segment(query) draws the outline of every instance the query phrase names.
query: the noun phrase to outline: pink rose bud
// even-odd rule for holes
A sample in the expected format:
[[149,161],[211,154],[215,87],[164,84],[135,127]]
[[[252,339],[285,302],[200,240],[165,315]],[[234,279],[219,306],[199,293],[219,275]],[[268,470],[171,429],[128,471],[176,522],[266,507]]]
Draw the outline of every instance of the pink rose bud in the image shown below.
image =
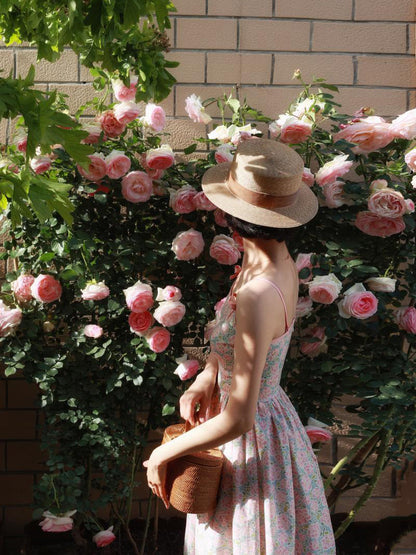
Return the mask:
[[125,295],[127,307],[133,312],[141,313],[146,311],[152,306],[154,301],[153,299],[152,288],[148,285],[139,281],[137,281],[134,285],[128,288],[123,291]]
[[215,236],[211,245],[209,252],[211,257],[221,264],[228,265],[232,265],[236,264],[241,255],[237,245],[232,238],[222,234]]
[[112,179],[118,179],[125,175],[129,171],[131,166],[131,162],[129,158],[121,151],[113,150],[105,159],[107,171],[107,175]]
[[142,335],[150,328],[153,323],[153,317],[151,313],[147,310],[139,313],[135,312],[131,312],[128,319],[128,322],[130,326],[130,331],[138,335]]
[[182,381],[187,380],[193,377],[197,372],[199,368],[199,362],[195,359],[187,359],[186,354],[182,357],[175,360],[179,364],[174,372]]
[[416,135],[416,109],[412,109],[400,115],[392,121],[391,127],[393,132],[394,136],[403,138],[408,140],[412,140]]
[[49,156],[36,156],[30,160],[30,166],[35,173],[37,174],[41,174],[49,170],[50,169],[52,164],[51,159]]
[[166,328],[162,327],[155,327],[145,334],[146,339],[149,347],[153,352],[160,353],[166,350],[169,345],[170,341],[170,332]]
[[170,167],[175,163],[175,159],[173,151],[169,145],[161,145],[159,148],[151,149],[146,153],[146,166],[151,169],[160,169],[164,170]]
[[0,337],[5,337],[13,334],[21,322],[22,318],[22,311],[18,308],[12,309],[6,305],[0,299]]
[[101,531],[94,535],[92,539],[93,541],[99,548],[104,547],[112,543],[116,538],[116,537],[113,532],[113,525],[106,530]]
[[315,179],[314,175],[309,168],[304,167],[302,177],[302,182],[307,185],[307,186],[312,187],[315,181]]
[[194,197],[193,202],[196,209],[199,210],[211,211],[216,210],[216,206],[208,199],[203,191],[199,191]]
[[109,288],[105,284],[104,282],[98,282],[92,281],[87,283],[86,287],[81,291],[83,301],[84,300],[91,300],[96,301],[101,300],[109,296],[110,292]]
[[228,224],[226,220],[224,212],[220,209],[217,208],[214,213],[214,219],[216,224],[221,227],[228,227]]
[[312,444],[320,442],[327,442],[331,441],[332,437],[332,433],[327,429],[316,426],[305,426],[306,432]]
[[87,337],[94,338],[98,338],[102,336],[104,332],[103,328],[97,325],[91,324],[84,326],[84,335]]
[[160,302],[163,301],[178,301],[182,298],[182,294],[180,289],[175,286],[173,286],[169,285],[162,289],[163,288],[158,288],[157,293],[156,301]]
[[61,298],[62,291],[62,287],[59,281],[54,278],[53,276],[49,275],[39,274],[31,285],[31,291],[32,295],[36,300],[40,302],[47,303],[53,302]]
[[115,138],[122,134],[125,130],[126,126],[117,119],[113,110],[108,110],[103,112],[98,119],[101,125],[101,128],[105,135],[110,138]]
[[188,185],[183,185],[180,189],[176,190],[170,189],[170,196],[169,205],[176,213],[181,214],[187,214],[193,212],[195,209],[194,199],[197,194],[197,192],[192,186]]
[[82,126],[82,130],[88,132],[88,136],[84,139],[83,138],[82,143],[89,144],[97,144],[99,141],[102,131],[101,126],[97,123],[89,123],[87,124],[83,124]]
[[25,153],[27,148],[27,133],[21,128],[20,127],[17,131],[15,139],[15,143],[19,152]]
[[304,283],[308,282],[311,276],[312,267],[311,258],[311,256],[315,253],[299,253],[297,256],[295,263],[296,268],[298,272],[299,273],[302,269],[306,268],[310,271],[306,278],[299,278],[299,283]]
[[323,186],[329,183],[335,182],[337,178],[341,177],[347,173],[351,168],[353,161],[347,161],[348,155],[339,155],[334,157],[334,159],[324,164],[318,171],[315,176],[315,181],[319,186]]
[[114,105],[113,109],[114,115],[118,122],[124,126],[133,121],[138,117],[140,113],[140,109],[139,105],[131,101],[125,101],[118,104]]
[[406,228],[403,218],[399,217],[392,218],[382,217],[375,213],[370,211],[358,212],[355,221],[355,226],[364,233],[371,236],[386,237],[400,233]]
[[387,277],[373,277],[367,279],[366,282],[368,286],[372,291],[381,292],[394,292],[395,290],[397,280]]
[[49,511],[45,511],[43,514],[44,519],[39,524],[44,532],[65,532],[71,530],[73,527],[73,521],[72,516],[77,511],[75,510],[58,515],[53,514]]
[[408,151],[405,155],[405,161],[411,171],[416,172],[416,148],[411,149],[413,150]]
[[121,79],[112,80],[112,85],[115,98],[120,102],[136,100],[135,99],[137,88],[138,77],[130,75],[130,86],[125,85]]
[[342,283],[332,272],[328,275],[322,276],[315,276],[313,280],[309,284],[309,295],[312,300],[323,304],[332,304],[338,296],[342,288]]
[[415,206],[414,202],[410,199],[405,199],[406,209],[406,213],[409,214],[413,213],[415,210]]
[[[305,331],[305,335],[300,343],[300,349],[301,353],[311,358],[317,357],[320,353],[327,351],[325,329],[326,328],[318,326],[314,326],[306,329]],[[305,341],[305,339],[310,339],[314,341]]]
[[165,327],[170,327],[175,325],[179,323],[183,318],[185,314],[186,310],[185,306],[181,302],[177,301],[164,301],[159,304],[158,308],[154,312],[154,317],[156,321]]
[[388,188],[388,183],[386,180],[382,179],[378,179],[372,181],[369,188],[371,193],[374,193],[380,190]]
[[389,218],[398,218],[405,214],[407,210],[405,199],[400,192],[389,188],[384,188],[373,193],[368,200],[368,209],[379,216]]
[[303,297],[299,297],[297,302],[296,311],[296,318],[307,316],[313,311],[313,303],[311,298],[307,296]]
[[33,275],[27,274],[21,274],[18,278],[11,283],[11,288],[16,298],[20,302],[26,302],[32,299],[31,287],[35,279]]
[[103,153],[96,153],[88,156],[90,162],[87,169],[84,169],[82,166],[78,165],[77,168],[80,174],[85,178],[91,181],[96,182],[105,177],[107,171],[107,167],[105,159]]
[[145,172],[139,171],[133,171],[122,178],[122,189],[121,191],[124,198],[130,202],[137,203],[145,202],[149,200],[153,192],[153,184],[152,180]]
[[378,301],[372,292],[365,290],[364,286],[360,283],[358,283],[351,287],[345,292],[344,297],[338,304],[339,313],[341,317],[346,318],[353,317],[359,319],[366,319],[374,315],[377,311],[378,305]]
[[400,328],[404,330],[409,333],[416,334],[416,307],[404,307],[396,310],[396,320]]
[[192,121],[199,123],[208,124],[212,118],[206,113],[205,109],[202,104],[200,96],[193,94],[185,99],[185,110]]
[[358,146],[352,150],[357,154],[373,152],[386,146],[395,138],[395,134],[391,124],[385,122],[383,118],[375,116],[369,116],[349,125],[334,135],[334,142],[341,140],[345,140]]
[[276,122],[276,123],[280,128],[280,141],[289,144],[298,144],[306,141],[306,140],[312,133],[312,123],[308,120],[299,119],[298,117],[288,114],[282,114]]
[[194,229],[189,229],[189,230],[178,233],[172,243],[172,249],[175,254],[177,259],[187,261],[198,257],[203,251],[205,243],[202,234],[198,231]]
[[152,103],[148,103],[146,106],[145,113],[144,117],[140,119],[145,125],[151,127],[154,131],[159,132],[163,130],[166,124],[166,117],[165,112],[162,107],[156,105]]
[[226,144],[222,144],[216,149],[215,154],[215,159],[218,164],[228,162],[232,162],[234,156],[234,152],[235,150],[234,145]]

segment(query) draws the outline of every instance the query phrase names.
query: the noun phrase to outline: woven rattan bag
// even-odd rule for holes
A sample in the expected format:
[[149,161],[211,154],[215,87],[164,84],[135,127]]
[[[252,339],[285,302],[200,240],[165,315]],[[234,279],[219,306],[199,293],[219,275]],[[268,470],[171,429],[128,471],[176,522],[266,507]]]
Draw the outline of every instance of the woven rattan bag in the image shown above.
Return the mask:
[[[223,459],[223,453],[218,449],[210,449],[181,457],[170,461],[167,466],[166,489],[171,506],[184,513],[206,513],[215,510],[220,482]],[[169,426],[165,429],[162,444],[179,436],[190,429],[183,423]]]

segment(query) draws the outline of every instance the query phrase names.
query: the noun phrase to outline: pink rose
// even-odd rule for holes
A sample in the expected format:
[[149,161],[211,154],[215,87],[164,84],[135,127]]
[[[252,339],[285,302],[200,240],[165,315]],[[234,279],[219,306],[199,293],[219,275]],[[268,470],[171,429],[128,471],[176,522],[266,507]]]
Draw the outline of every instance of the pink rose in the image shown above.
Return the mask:
[[95,123],[90,123],[86,124],[83,124],[82,129],[84,131],[88,132],[88,136],[84,139],[83,138],[82,143],[89,144],[94,144],[98,143],[101,136],[102,131],[101,126]]
[[366,279],[368,286],[372,291],[381,292],[394,292],[395,290],[397,280],[392,278],[386,277],[374,277]]
[[183,318],[185,314],[186,308],[181,302],[177,301],[162,301],[154,312],[154,316],[155,320],[165,327],[170,327],[175,325],[179,323]]
[[193,377],[197,372],[199,368],[199,362],[195,359],[187,359],[186,355],[182,357],[175,360],[179,364],[174,372],[182,381],[187,380]]
[[416,148],[413,148],[413,149],[406,153],[405,156],[405,161],[411,171],[416,172]]
[[411,140],[416,136],[416,109],[412,109],[400,115],[392,121],[391,127],[393,132],[395,136]]
[[295,313],[296,318],[307,316],[313,311],[313,305],[312,300],[309,296],[305,296],[303,297],[299,297],[297,302],[296,311],[296,315]]
[[402,232],[405,228],[405,223],[401,217],[397,218],[398,217],[392,218],[382,217],[370,211],[364,211],[357,214],[355,222],[355,226],[362,232],[372,236],[387,237]]
[[325,328],[318,326],[314,326],[306,329],[303,339],[314,339],[314,341],[304,341],[304,340],[300,342],[300,351],[311,358],[318,356],[321,352],[325,352],[327,347],[326,344]]
[[27,134],[21,129],[19,129],[15,140],[17,148],[19,152],[25,153],[27,148]]
[[315,177],[316,183],[321,186],[334,182],[337,178],[341,177],[347,173],[350,169],[354,162],[347,160],[348,155],[339,155],[334,157],[334,159],[324,164],[318,171]]
[[130,327],[130,331],[137,334],[137,335],[141,335],[149,329],[153,322],[153,317],[151,313],[147,310],[139,313],[135,312],[131,312],[129,316],[128,321]]
[[86,287],[81,291],[83,301],[84,300],[91,300],[96,301],[101,300],[109,296],[110,292],[109,288],[105,284],[104,282],[97,282],[93,281],[87,283]]
[[345,140],[358,146],[352,150],[357,154],[373,152],[382,148],[389,144],[395,138],[395,134],[392,128],[391,124],[387,123],[383,118],[375,116],[370,116],[348,125],[333,136],[334,142],[341,140]]
[[406,213],[409,214],[414,212],[415,210],[415,203],[410,199],[405,199],[406,209]]
[[332,437],[332,433],[328,430],[324,428],[316,426],[305,426],[306,432],[312,444],[320,442],[326,442],[331,441]]
[[302,269],[306,268],[310,271],[309,272],[308,276],[305,278],[299,278],[299,283],[305,283],[310,280],[312,268],[311,257],[314,253],[299,253],[297,256],[295,263],[296,268],[298,272],[299,273]]
[[91,181],[96,182],[105,177],[107,171],[107,167],[105,159],[103,153],[95,153],[88,156],[90,162],[88,168],[84,169],[82,166],[78,165],[77,168],[80,174],[85,178]]
[[32,300],[31,286],[35,279],[33,275],[27,274],[21,274],[17,279],[11,282],[11,288],[16,298],[20,302],[26,302]]
[[30,166],[35,173],[37,174],[41,174],[47,171],[51,168],[52,162],[49,156],[36,156],[30,160]]
[[31,285],[31,291],[32,295],[37,301],[45,303],[49,303],[57,300],[61,297],[62,291],[62,287],[59,281],[56,280],[53,276],[49,275],[39,274]]
[[200,97],[193,94],[185,99],[185,110],[192,121],[199,123],[208,124],[212,118],[206,113],[205,109],[202,104]]
[[129,171],[131,166],[131,162],[129,158],[121,151],[113,150],[106,158],[105,160],[107,168],[107,175],[112,179],[118,179],[125,175]]
[[111,526],[106,530],[101,531],[94,535],[92,539],[93,541],[99,548],[104,547],[112,543],[116,538],[116,537],[113,532],[113,526]]
[[228,227],[228,224],[225,217],[225,214],[221,209],[217,208],[214,213],[214,219],[216,224],[221,227]]
[[118,122],[124,126],[133,121],[138,117],[140,113],[140,109],[139,105],[131,101],[124,101],[119,104],[114,105],[113,109],[114,115]]
[[333,181],[335,182],[325,184],[322,188],[323,193],[325,198],[325,205],[329,208],[337,208],[345,204],[350,204],[350,200],[345,197],[344,190],[344,186],[343,182],[339,181]]
[[65,532],[71,530],[73,527],[73,522],[72,515],[75,514],[76,510],[72,510],[61,515],[55,515],[49,511],[45,511],[43,514],[44,519],[39,524],[44,532]]
[[160,169],[164,170],[170,167],[174,164],[175,160],[173,151],[169,145],[161,145],[159,148],[151,149],[146,153],[146,166],[151,169]]
[[309,168],[304,167],[303,172],[302,178],[302,182],[306,184],[307,186],[312,187],[315,181],[315,179],[314,175]]
[[133,312],[139,313],[144,312],[150,308],[153,304],[154,300],[153,299],[152,289],[150,286],[139,281],[137,281],[134,285],[124,290],[123,291],[125,295],[127,307]]
[[396,311],[396,320],[399,326],[404,330],[409,333],[416,334],[416,307],[405,307],[401,308]]
[[194,229],[189,229],[189,230],[178,233],[172,243],[172,249],[175,254],[177,259],[187,261],[198,257],[202,253],[205,244],[201,233]]
[[145,336],[149,347],[153,352],[160,353],[166,350],[170,342],[170,332],[166,328],[162,327],[155,327],[150,330]]
[[234,146],[229,144],[223,144],[218,147],[217,148],[214,155],[215,159],[218,164],[232,161],[234,156]]
[[323,304],[331,304],[339,295],[342,288],[342,284],[338,278],[332,273],[328,275],[320,276],[315,276],[313,280],[309,284],[309,295],[312,300]]
[[312,133],[312,123],[298,118],[295,116],[288,114],[282,114],[276,122],[280,129],[280,141],[284,143],[297,144],[304,142]]
[[388,182],[384,179],[379,179],[371,181],[369,189],[371,193],[374,193],[380,190],[388,188]]
[[400,192],[393,189],[385,188],[372,194],[368,200],[368,209],[379,216],[389,218],[398,218],[407,212],[406,204],[405,200]]
[[178,287],[169,285],[162,289],[163,288],[158,288],[157,293],[156,301],[160,302],[163,301],[178,301],[182,298],[182,294],[180,289]]
[[236,264],[241,255],[237,245],[232,238],[222,234],[221,234],[214,237],[213,241],[210,247],[209,253],[211,257],[221,264],[230,265]]
[[339,313],[341,317],[346,318],[354,317],[358,319],[366,319],[374,315],[377,311],[378,301],[372,292],[366,291],[363,285],[360,283],[354,285],[346,291],[343,299],[338,304]]
[[5,337],[14,333],[16,327],[20,325],[22,318],[22,311],[18,308],[12,309],[6,305],[0,299],[0,337]]
[[[152,170],[148,168],[144,168],[147,174],[153,181],[157,181],[161,179],[165,173],[164,170]],[[154,185],[154,194],[156,194],[159,196],[164,196],[166,193],[166,189],[163,189],[163,193],[162,194],[155,192],[155,188],[158,187]]]
[[195,195],[193,200],[195,208],[199,210],[211,211],[216,210],[216,206],[208,199],[203,191],[200,191]]
[[181,214],[187,214],[193,212],[195,209],[194,199],[197,194],[197,192],[192,186],[188,185],[184,185],[178,190],[170,189],[170,196],[169,205],[176,213]]
[[145,202],[149,200],[153,192],[153,185],[152,180],[145,172],[139,171],[133,171],[122,178],[122,187],[121,191],[124,198],[130,202],[134,203]]
[[97,325],[93,324],[89,324],[84,327],[84,335],[87,337],[94,338],[98,338],[102,336],[104,331],[103,328]]
[[152,103],[147,103],[144,116],[141,121],[146,125],[150,127],[155,131],[158,132],[162,131],[165,126],[166,122],[166,117],[165,112],[162,107],[156,105]]
[[137,88],[138,76],[130,76],[130,85],[126,86],[121,79],[112,80],[112,85],[115,98],[120,102],[127,101],[131,101],[135,100]]
[[107,136],[111,138],[115,138],[122,134],[125,129],[125,125],[118,120],[115,115],[113,110],[107,110],[101,114],[98,120],[101,124],[101,128],[105,134]]
[[238,129],[236,125],[231,125],[233,126],[228,127],[224,125],[216,126],[212,131],[208,133],[208,138],[211,140],[217,140],[223,143],[229,143],[232,137]]

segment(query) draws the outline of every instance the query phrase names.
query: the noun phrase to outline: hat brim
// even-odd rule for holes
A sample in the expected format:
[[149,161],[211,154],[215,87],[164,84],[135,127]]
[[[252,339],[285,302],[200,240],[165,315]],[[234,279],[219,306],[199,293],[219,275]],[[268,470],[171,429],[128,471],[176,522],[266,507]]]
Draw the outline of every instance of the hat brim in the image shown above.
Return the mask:
[[229,188],[227,180],[231,163],[226,162],[209,168],[202,177],[202,189],[209,200],[216,206],[227,213],[248,222],[269,227],[284,228],[291,228],[303,225],[315,217],[318,211],[318,199],[308,186],[301,182],[295,202],[289,206],[276,208],[266,208],[253,205],[237,197]]

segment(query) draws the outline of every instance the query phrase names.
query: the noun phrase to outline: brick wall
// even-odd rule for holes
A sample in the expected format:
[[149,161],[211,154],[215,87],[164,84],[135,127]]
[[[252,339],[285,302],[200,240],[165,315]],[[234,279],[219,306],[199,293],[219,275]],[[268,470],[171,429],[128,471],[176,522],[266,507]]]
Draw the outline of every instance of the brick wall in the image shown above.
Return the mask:
[[[169,118],[168,129],[172,134],[171,143],[179,150],[205,131],[204,126],[191,123],[184,110],[184,101],[189,94],[196,93],[203,98],[233,92],[272,118],[283,112],[299,91],[299,86],[292,79],[293,71],[299,67],[306,81],[313,75],[323,77],[340,87],[340,98],[344,111],[351,113],[362,106],[373,106],[379,115],[392,116],[416,106],[416,82],[414,52],[415,0],[409,0],[277,0],[175,0],[178,11],[172,18],[172,28],[169,32],[172,48],[168,57],[181,63],[173,72],[178,81],[169,97],[162,103]],[[28,385],[20,378],[0,379],[0,521],[4,520],[5,546],[6,553],[17,553],[23,526],[31,517],[32,486],[43,469],[36,426],[40,416],[35,404],[36,388]],[[89,72],[80,66],[78,58],[68,50],[55,65],[45,62],[36,63],[36,81],[41,89],[57,89],[67,94],[72,112],[96,94],[92,87]],[[412,501],[416,492],[416,479],[413,467],[409,467],[402,475],[389,469],[385,473],[371,501],[360,515],[360,519],[375,520],[393,514],[408,514],[415,511]],[[8,49],[0,43],[0,69],[6,74],[25,75],[36,58],[35,49],[25,46]],[[322,453],[321,459],[324,471],[334,463],[348,446],[345,439],[340,437]],[[135,514],[142,512],[147,493],[142,488],[136,495]],[[416,537],[408,536],[401,545],[403,549],[416,546]],[[340,501],[337,511],[350,509],[353,498]],[[0,139],[5,140],[8,125],[4,121],[0,126]],[[336,411],[342,411],[341,403]]]

